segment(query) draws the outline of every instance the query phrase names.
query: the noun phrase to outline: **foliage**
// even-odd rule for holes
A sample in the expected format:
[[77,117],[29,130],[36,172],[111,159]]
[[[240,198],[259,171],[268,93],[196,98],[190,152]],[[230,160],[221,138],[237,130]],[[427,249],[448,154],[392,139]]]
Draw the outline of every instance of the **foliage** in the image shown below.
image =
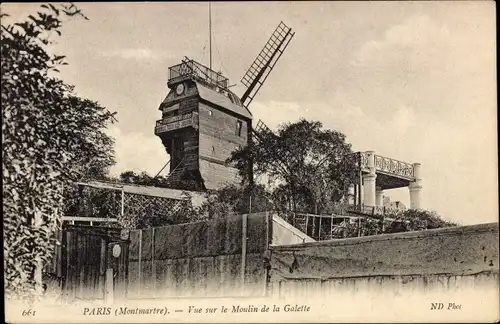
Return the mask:
[[167,176],[151,176],[146,172],[137,173],[129,170],[121,173],[118,179],[113,180],[123,183],[152,186],[158,187],[175,189],[182,190],[192,190],[196,191],[200,190],[197,182],[193,181],[184,180],[180,182],[170,182]]
[[73,94],[73,87],[54,76],[59,66],[65,65],[64,56],[48,53],[49,39],[56,33],[60,35],[63,18],[70,16],[83,16],[78,8],[73,5],[44,5],[36,15],[31,15],[24,21],[14,24],[5,24],[2,18],[1,41],[2,148],[4,235],[4,250],[5,286],[6,294],[12,297],[31,296],[39,290],[40,284],[35,274],[39,274],[40,266],[49,261],[52,254],[53,245],[51,240],[59,222],[63,186],[75,180],[87,177],[102,176],[114,161],[112,148],[113,140],[102,131],[114,119],[114,115],[95,102],[80,98]]
[[160,176],[155,178],[151,176],[146,172],[136,173],[133,171],[125,171],[120,174],[117,180],[122,183],[134,184],[143,185],[147,185],[161,187],[166,183],[166,177]]
[[412,209],[403,211],[393,219],[390,221],[381,217],[379,219],[375,218],[363,217],[346,225],[346,237],[366,236],[384,234],[396,233],[400,232],[419,231],[447,227],[458,226],[458,224],[456,223],[443,220],[438,214],[432,211],[422,210],[415,210]]
[[209,193],[207,200],[200,208],[198,212],[203,215],[206,215],[209,219],[225,217],[232,215],[240,214],[264,212],[272,209],[272,205],[270,200],[270,196],[262,185],[248,186],[242,186],[228,185],[224,187]]
[[272,195],[278,210],[288,210],[317,213],[328,210],[333,204],[342,200],[347,195],[349,186],[353,181],[355,175],[352,167],[354,163],[350,144],[346,143],[344,134],[333,130],[323,129],[321,122],[302,119],[297,122],[281,125],[276,135],[268,130],[261,131],[257,142],[251,145],[243,147],[233,152],[228,162],[234,164],[239,171],[244,183],[249,183],[247,171],[252,160],[255,176],[264,175],[270,176],[270,181],[277,183]]
[[443,220],[438,214],[432,211],[410,209],[406,210],[396,217],[394,221],[390,223],[390,225],[385,228],[384,233],[391,233],[411,231],[417,231],[421,230],[441,228],[446,227],[458,226],[458,224],[453,222]]

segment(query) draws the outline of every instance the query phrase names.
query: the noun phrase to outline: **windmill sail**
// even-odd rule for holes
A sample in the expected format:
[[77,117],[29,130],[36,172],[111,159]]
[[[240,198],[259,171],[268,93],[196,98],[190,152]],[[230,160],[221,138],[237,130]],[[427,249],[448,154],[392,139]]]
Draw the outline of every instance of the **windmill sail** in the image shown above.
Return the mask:
[[287,27],[282,21],[280,23],[271,36],[243,77],[241,81],[247,88],[247,89],[241,98],[242,104],[247,108],[260,89],[291,40],[294,35],[291,28]]
[[[291,40],[294,35],[291,28],[287,27],[282,21],[280,23],[256,58],[251,65],[241,80],[242,84],[247,88],[241,98],[241,102],[244,107],[248,109],[248,107],[264,83]],[[251,133],[254,141],[258,142],[262,140],[265,133],[270,133],[276,135],[260,119],[255,128],[252,127]],[[287,164],[281,155],[275,165],[279,168],[285,168]],[[276,149],[278,145],[275,143],[271,145],[272,149]]]
[[257,143],[263,140],[263,135],[267,133],[268,134],[272,134],[273,141],[267,144],[270,146],[266,149],[276,152],[280,152],[281,153],[276,155],[278,159],[275,163],[281,167],[285,168],[291,164],[294,164],[296,161],[296,157],[292,156],[291,152],[285,150],[280,146],[278,136],[261,120],[259,120],[255,128],[252,129],[252,131],[254,138]]
[[269,132],[272,133],[272,131],[267,125],[266,126],[262,120],[259,120],[256,126],[253,130],[255,135],[256,135],[255,137],[257,141],[260,141],[262,136],[261,137],[261,133],[265,132]]

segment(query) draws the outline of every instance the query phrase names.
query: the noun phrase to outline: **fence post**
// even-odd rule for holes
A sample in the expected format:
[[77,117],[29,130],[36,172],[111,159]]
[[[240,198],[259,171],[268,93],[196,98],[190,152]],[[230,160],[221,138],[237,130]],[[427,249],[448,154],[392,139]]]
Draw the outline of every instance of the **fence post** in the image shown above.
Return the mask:
[[273,222],[272,215],[268,214],[270,213],[268,212],[265,213],[266,221],[266,226],[265,247],[264,257],[265,263],[264,261],[265,266],[264,271],[264,283],[263,296],[268,296],[268,287],[270,278],[269,275],[269,271],[267,263],[270,262],[270,253],[269,246],[271,242],[270,241],[270,237],[272,238],[270,231],[272,231]]
[[318,236],[318,240],[321,240],[321,236],[322,222],[322,218],[324,217],[320,216],[319,217],[319,223]]
[[121,192],[121,206],[120,215],[123,220],[124,212],[124,189],[122,189]]
[[247,214],[243,214],[242,217],[242,242],[241,263],[241,295],[244,295],[245,291],[245,275],[246,265],[247,235]]
[[100,242],[100,258],[99,263],[100,261],[99,274],[99,288],[98,288],[101,295],[105,300],[106,296],[106,276],[107,254],[107,244],[105,239],[101,237]]
[[358,235],[356,236],[360,237],[361,233],[361,217],[358,217]]
[[68,259],[69,255],[68,242],[68,236],[67,238],[68,233],[64,225],[63,225],[61,229],[61,249],[60,262],[61,284],[62,294],[67,300],[68,294],[68,277],[69,273],[68,268]]
[[156,273],[155,254],[155,229],[153,226],[151,236],[151,258],[152,266],[151,264],[152,270],[152,277],[153,295],[156,296]]
[[113,274],[113,270],[112,268],[108,268],[107,270],[106,268],[106,281],[105,279],[106,284],[105,297],[105,302],[109,304],[112,304],[114,300],[114,289]]
[[140,297],[141,292],[141,288],[142,270],[142,230],[141,228],[139,231],[139,238],[138,265],[138,294]]

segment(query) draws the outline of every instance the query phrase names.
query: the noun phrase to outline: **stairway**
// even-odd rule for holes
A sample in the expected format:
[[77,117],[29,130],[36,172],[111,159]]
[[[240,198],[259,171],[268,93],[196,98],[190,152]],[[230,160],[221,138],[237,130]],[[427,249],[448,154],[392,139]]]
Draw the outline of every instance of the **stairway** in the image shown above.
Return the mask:
[[308,223],[309,219],[310,218],[305,215],[299,214],[295,214],[293,217],[293,226],[295,227],[307,235],[312,237],[315,232],[315,223],[311,221],[311,224]]
[[186,170],[186,168],[185,167],[175,168],[172,172],[171,171],[168,175],[166,181],[167,184],[173,184],[178,182],[182,179],[181,178]]
[[307,234],[307,217],[298,215],[295,215],[293,221],[293,226],[300,230],[301,231]]
[[339,224],[333,224],[333,221],[331,224],[331,237],[330,239],[342,238],[346,237],[344,235],[347,230],[348,220],[344,220]]

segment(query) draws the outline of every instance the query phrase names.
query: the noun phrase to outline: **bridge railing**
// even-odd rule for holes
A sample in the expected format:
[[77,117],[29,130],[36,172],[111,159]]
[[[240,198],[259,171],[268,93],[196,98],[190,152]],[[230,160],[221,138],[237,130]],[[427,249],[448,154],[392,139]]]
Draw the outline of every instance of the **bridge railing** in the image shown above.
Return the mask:
[[[412,180],[414,179],[414,168],[412,164],[394,159],[378,155],[374,155],[375,168],[377,172],[381,172],[392,175],[405,178]],[[358,155],[356,162],[356,166],[360,169],[364,171],[368,171],[368,156],[369,156],[367,152],[358,152],[354,154]]]

